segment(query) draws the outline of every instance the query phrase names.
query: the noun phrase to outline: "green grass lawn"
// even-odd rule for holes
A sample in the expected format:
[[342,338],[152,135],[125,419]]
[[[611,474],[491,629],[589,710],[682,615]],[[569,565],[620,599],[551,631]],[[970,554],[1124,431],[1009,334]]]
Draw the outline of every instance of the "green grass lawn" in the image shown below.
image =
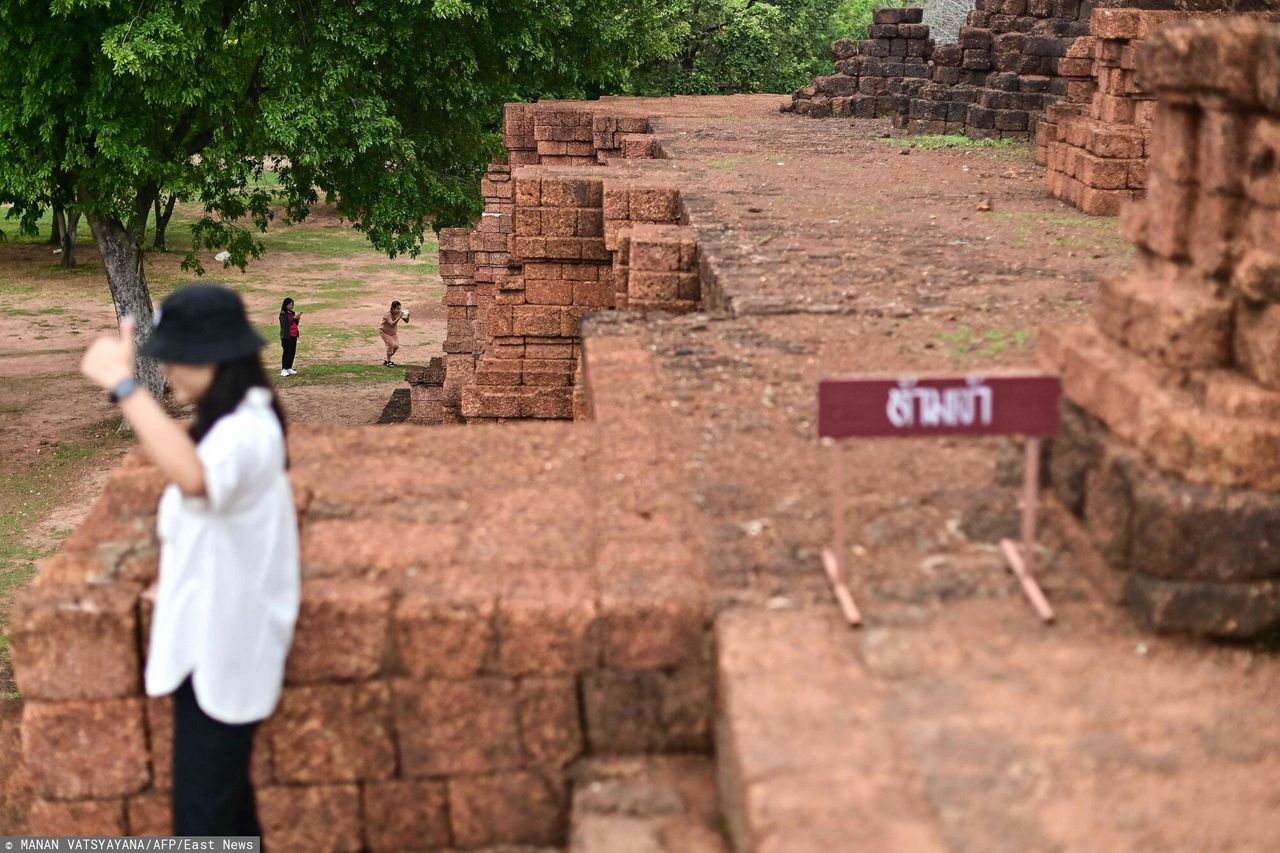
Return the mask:
[[928,150],[949,149],[993,149],[1012,150],[1031,147],[1028,142],[1002,139],[974,139],[961,134],[927,134],[918,136],[890,137],[880,138],[880,142],[891,146],[916,148]]
[[286,387],[345,384],[374,384],[391,381],[400,381],[403,377],[403,370],[387,368],[378,363],[327,363],[304,364],[300,357],[298,364],[299,373],[286,379],[278,376],[279,370],[269,371],[272,375],[272,380],[277,386]]

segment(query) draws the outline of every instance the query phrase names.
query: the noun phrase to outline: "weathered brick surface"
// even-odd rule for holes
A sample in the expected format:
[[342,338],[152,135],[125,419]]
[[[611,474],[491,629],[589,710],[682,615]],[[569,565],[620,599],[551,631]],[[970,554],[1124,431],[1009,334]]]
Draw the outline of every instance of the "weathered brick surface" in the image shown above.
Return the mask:
[[513,681],[496,678],[479,678],[466,681],[422,681],[400,680],[393,684],[395,722],[402,772],[408,779],[482,773],[520,768],[523,764],[518,717],[517,691]]
[[1127,579],[1124,592],[1126,604],[1150,627],[1154,630],[1187,632],[1225,639],[1250,638],[1270,633],[1280,626],[1280,581],[1273,580],[1242,583],[1175,581],[1154,578],[1133,572]]
[[621,850],[679,851],[683,853],[728,853],[727,841],[714,829],[719,823],[713,761],[699,756],[639,756],[620,758],[596,758],[583,761],[575,768],[570,847],[576,853],[603,853]]
[[1140,248],[1136,272],[1104,284],[1092,326],[1046,332],[1042,338],[1043,361],[1062,371],[1067,398],[1099,421],[1068,419],[1068,432],[1095,434],[1063,440],[1064,460],[1049,466],[1067,505],[1081,516],[1107,562],[1127,573],[1126,601],[1152,628],[1235,638],[1254,636],[1280,624],[1279,568],[1270,531],[1280,522],[1280,420],[1280,305],[1275,301],[1278,264],[1273,263],[1280,195],[1271,192],[1280,146],[1276,109],[1264,94],[1273,56],[1280,55],[1280,21],[1261,16],[1191,21],[1169,29],[1168,21],[1191,16],[1123,10],[1095,10],[1098,39],[1148,38],[1132,59],[1113,51],[1098,54],[1136,69],[1136,82],[1156,98],[1147,140],[1150,168],[1146,199],[1124,211],[1122,233]]
[[1231,362],[1232,302],[1216,295],[1214,284],[1194,276],[1179,276],[1170,281],[1139,273],[1104,282],[1095,313],[1098,327],[1111,338],[1151,361],[1170,367],[1189,369],[1221,367]]
[[325,685],[291,688],[285,691],[269,727],[274,779],[279,783],[323,783],[388,778],[395,771],[395,749],[392,732],[390,688],[384,683],[371,682],[361,684]]
[[388,589],[379,585],[344,579],[316,579],[304,583],[295,637],[286,666],[286,680],[290,683],[302,683],[371,678],[381,670],[385,655],[391,602]]
[[129,798],[125,803],[128,834],[135,836],[169,836],[173,834],[172,795],[165,791],[157,791]]
[[701,640],[705,633],[706,594],[696,574],[687,571],[696,556],[677,542],[611,541],[602,548],[598,565],[601,580],[603,661],[607,668],[624,670],[663,669],[677,666],[697,654]]
[[[1104,426],[1072,406],[1063,423],[1063,431],[1053,442],[1052,484],[1064,502],[1083,518],[1112,566],[1157,578],[1230,583],[1280,578],[1280,548],[1275,541],[1280,534],[1280,498],[1275,493],[1190,483],[1177,476],[1157,470],[1135,449],[1108,433]],[[1071,447],[1084,451],[1072,454]]]
[[507,675],[570,674],[594,669],[599,656],[597,610],[594,597],[594,578],[587,572],[549,570],[543,571],[515,572],[504,579],[499,598],[497,621],[498,646],[494,670]]
[[362,846],[362,829],[360,791],[356,785],[326,785],[322,786],[281,786],[261,788],[257,792],[259,819],[268,843],[281,850],[327,851],[337,853],[360,850]]
[[583,677],[582,690],[587,741],[591,753],[615,755],[642,752],[703,751],[708,750],[711,736],[712,699],[706,658],[699,655],[672,672],[602,670]]
[[530,766],[551,770],[545,774],[554,778],[555,772],[565,767],[582,753],[584,748],[580,706],[577,691],[577,681],[569,676],[546,678],[525,678],[519,682],[517,692],[519,721],[526,762]]
[[[719,723],[717,741],[720,789],[725,793],[721,806],[738,849],[815,851],[843,849],[854,826],[860,843],[871,849],[929,851],[948,849],[929,817],[931,809],[922,787],[912,782],[919,772],[913,756],[896,748],[890,730],[873,723],[887,699],[844,631],[829,630],[837,615],[819,617],[808,611],[752,612],[742,609],[723,612],[717,620]],[[814,678],[814,655],[821,661],[822,676]],[[850,687],[855,688],[860,701],[848,701]],[[890,768],[892,773],[880,773],[870,768]]]
[[143,715],[143,703],[139,698],[105,700],[57,702],[27,702],[23,717],[23,754],[38,793],[50,799],[106,799],[123,797],[139,792],[151,782]]
[[551,845],[564,836],[563,792],[552,788],[547,781],[535,774],[525,771],[486,776],[460,777],[449,781],[449,813],[455,843],[464,849],[505,844]]
[[[172,749],[173,727],[173,701],[171,697],[145,699],[145,718],[150,761],[152,770],[153,787],[162,791],[168,791],[172,786],[172,768],[173,760]],[[255,753],[262,749],[263,737],[259,736],[255,738]]]
[[8,631],[14,652],[15,676],[25,697],[34,700],[101,699],[130,696],[138,691],[140,679],[138,650],[137,588],[129,585],[105,585],[67,588],[35,583],[21,590]]
[[1065,396],[1103,421],[1115,434],[1139,447],[1157,467],[1195,482],[1271,490],[1280,489],[1280,426],[1267,418],[1228,416],[1204,409],[1195,396],[1177,388],[1176,377],[1161,371],[1089,327],[1065,330],[1047,330],[1042,338],[1041,359],[1046,366],[1062,372]]
[[372,851],[397,851],[444,848],[450,845],[450,830],[447,811],[448,797],[446,784],[436,781],[385,781],[367,783],[362,790],[362,803],[366,847]]
[[1235,360],[1241,371],[1265,387],[1280,390],[1280,303],[1260,306],[1239,305],[1235,315],[1233,350]]
[[496,596],[486,578],[478,577],[471,570],[434,575],[416,580],[398,602],[394,618],[397,652],[403,668],[415,678],[463,678],[474,676],[493,660],[496,643]]
[[856,44],[844,38],[831,45],[831,55],[836,64],[836,74],[818,77],[809,85],[795,91],[784,110],[813,118],[887,116],[893,112],[895,99],[910,82],[925,80],[929,75],[928,60],[936,50],[927,25],[922,23],[923,9],[907,9],[914,21],[887,20],[897,17],[898,10],[882,9],[873,13],[886,19],[872,24],[869,29],[869,38]]
[[124,803],[120,799],[101,800],[65,801],[38,799],[32,804],[29,819],[32,826],[38,827],[41,834],[59,836],[113,836],[126,834]]

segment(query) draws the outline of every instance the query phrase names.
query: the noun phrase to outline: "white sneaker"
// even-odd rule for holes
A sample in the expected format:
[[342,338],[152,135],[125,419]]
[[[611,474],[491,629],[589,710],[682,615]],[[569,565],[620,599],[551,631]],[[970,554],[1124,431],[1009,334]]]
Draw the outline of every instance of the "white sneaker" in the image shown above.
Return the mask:
[[295,369],[290,368],[292,369],[288,369],[289,376],[290,375],[295,375],[299,372]]
[[281,377],[287,377],[291,375],[290,371],[286,369],[282,369],[282,370],[280,374]]

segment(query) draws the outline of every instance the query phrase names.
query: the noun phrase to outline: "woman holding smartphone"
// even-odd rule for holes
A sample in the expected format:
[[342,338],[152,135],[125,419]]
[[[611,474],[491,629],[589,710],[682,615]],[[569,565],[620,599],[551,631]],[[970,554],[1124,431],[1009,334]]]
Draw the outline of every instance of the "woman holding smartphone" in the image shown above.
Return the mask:
[[145,676],[148,695],[174,695],[172,825],[175,835],[261,835],[249,769],[256,729],[277,705],[299,605],[298,533],[291,487],[286,471],[285,421],[259,358],[264,342],[252,328],[239,295],[218,285],[194,284],[179,288],[162,303],[156,327],[139,352],[162,362],[173,397],[196,408],[189,426],[171,419],[159,402],[134,381],[133,322],[122,322],[120,335],[100,338],[86,352],[80,369],[118,403],[144,450],[169,481],[159,504],[157,527],[161,545],[160,571]]
[[382,318],[378,330],[385,347],[386,355],[382,366],[391,367],[397,366],[393,359],[400,346],[398,336],[398,326],[400,322],[409,323],[409,313],[407,309],[402,310],[401,301],[392,301],[389,311]]
[[282,304],[279,319],[282,350],[282,364],[281,377],[294,376],[298,371],[293,367],[296,355],[298,341],[300,334],[300,322],[303,314],[294,311],[294,300],[290,298],[285,298]]

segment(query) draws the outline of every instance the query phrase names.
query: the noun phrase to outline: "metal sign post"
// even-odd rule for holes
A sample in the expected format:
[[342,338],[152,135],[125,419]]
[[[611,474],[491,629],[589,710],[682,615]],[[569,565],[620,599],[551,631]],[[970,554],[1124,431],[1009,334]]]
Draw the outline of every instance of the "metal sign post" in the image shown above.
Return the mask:
[[[1060,378],[1044,374],[1003,374],[985,376],[886,377],[882,376],[854,376],[825,379],[819,383],[819,436],[836,440],[855,437],[909,437],[966,435],[1017,435],[1025,438],[1026,448],[1021,548],[1006,538],[999,545],[1030,603],[1045,622],[1053,621],[1054,613],[1032,573],[1034,553],[1041,439],[1059,429]],[[848,541],[842,501],[845,490],[844,460],[837,445],[830,468],[833,536],[832,546],[822,550],[822,562],[842,613],[851,626],[861,625],[861,616],[849,585],[846,558]]]

